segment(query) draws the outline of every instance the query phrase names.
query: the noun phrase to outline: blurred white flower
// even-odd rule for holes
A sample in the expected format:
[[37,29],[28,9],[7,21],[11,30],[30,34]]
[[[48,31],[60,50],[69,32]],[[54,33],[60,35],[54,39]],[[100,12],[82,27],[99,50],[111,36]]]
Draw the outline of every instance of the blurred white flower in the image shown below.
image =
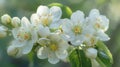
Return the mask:
[[11,22],[11,17],[7,14],[3,14],[5,15],[1,16],[1,20],[3,24],[7,24]]
[[66,41],[63,40],[59,37],[60,36],[54,33],[51,33],[48,37],[44,38],[40,38],[38,42],[41,46],[38,51],[37,54],[38,58],[43,59],[49,58],[48,59],[48,61],[53,64],[54,64],[58,63],[60,59],[61,59],[61,60],[66,58],[68,54],[66,49],[68,48],[68,45]]
[[67,19],[64,19],[64,21],[62,25],[62,30],[64,35],[65,33],[65,37],[64,38],[71,42],[74,46],[78,46],[83,43],[84,39],[84,35],[85,31],[84,32],[85,25],[84,21],[85,21],[84,17],[84,13],[80,11],[78,11],[74,12],[71,16],[71,20]]
[[8,29],[3,26],[0,26],[0,38],[7,36],[7,31]]
[[15,39],[12,43],[8,48],[8,53],[10,48],[11,51],[14,51],[16,48],[17,50],[16,56],[18,57],[22,55],[27,54],[31,51],[34,44],[37,40],[38,38],[36,30],[31,29],[33,28],[29,21],[26,17],[23,17],[21,20],[21,27],[17,28],[13,28],[12,32],[14,39]]

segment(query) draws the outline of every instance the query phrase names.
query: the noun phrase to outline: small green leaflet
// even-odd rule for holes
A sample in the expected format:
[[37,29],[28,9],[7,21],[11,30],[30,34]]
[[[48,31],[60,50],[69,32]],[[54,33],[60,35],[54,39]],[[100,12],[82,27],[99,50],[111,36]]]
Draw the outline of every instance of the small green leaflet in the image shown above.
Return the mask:
[[96,45],[96,47],[98,51],[98,55],[96,59],[100,65],[102,67],[112,67],[113,60],[112,55],[107,47],[103,42],[99,41],[98,42]]
[[69,56],[70,64],[71,62],[72,67],[92,67],[90,59],[88,59],[85,55],[84,51],[79,49],[74,49]]

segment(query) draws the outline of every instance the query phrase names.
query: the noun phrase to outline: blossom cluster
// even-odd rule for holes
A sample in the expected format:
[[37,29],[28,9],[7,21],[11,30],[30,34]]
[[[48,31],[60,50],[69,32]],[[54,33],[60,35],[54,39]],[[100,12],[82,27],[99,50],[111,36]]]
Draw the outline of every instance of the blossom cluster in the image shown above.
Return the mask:
[[[99,10],[95,9],[92,9],[87,17],[85,17],[85,15],[82,11],[78,10],[72,13],[72,14],[69,20],[69,18],[61,18],[62,14],[62,11],[60,7],[54,6],[53,6],[50,8],[46,6],[40,5],[37,9],[36,13],[33,13],[30,18],[30,20],[25,17],[21,18],[15,17],[11,18],[8,14],[3,15],[1,18],[2,24],[4,24],[0,26],[0,37],[4,37],[8,35],[7,34],[9,31],[12,35],[14,39],[9,46],[7,50],[8,55],[14,56],[16,57],[20,57],[29,53],[37,46],[36,53],[37,51],[37,57],[40,59],[44,59],[48,58],[48,61],[53,64],[55,64],[59,62],[61,60],[63,60],[67,58],[69,54],[68,50],[71,45],[73,49],[77,47],[86,48],[85,51],[86,56],[96,63],[95,59],[97,55],[97,51],[94,47],[98,40],[105,41],[109,40],[110,39],[108,35],[105,33],[107,30],[109,26],[109,19],[105,16],[100,14]],[[9,28],[3,26],[9,26],[13,27],[9,29]]]

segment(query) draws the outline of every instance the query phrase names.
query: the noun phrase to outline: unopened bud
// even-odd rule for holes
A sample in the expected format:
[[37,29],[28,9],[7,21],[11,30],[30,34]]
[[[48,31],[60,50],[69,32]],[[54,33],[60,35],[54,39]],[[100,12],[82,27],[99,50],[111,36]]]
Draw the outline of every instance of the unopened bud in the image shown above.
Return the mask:
[[12,20],[11,25],[15,27],[19,27],[20,23],[20,19],[17,17],[13,17]]
[[7,28],[6,28],[2,26],[0,26],[0,38],[7,36]]
[[3,24],[7,24],[11,22],[11,18],[8,14],[4,14],[1,18],[1,20]]
[[91,59],[95,59],[97,56],[97,50],[94,48],[88,48],[85,53],[86,53],[86,56]]
[[18,51],[18,49],[13,46],[9,46],[7,50],[8,55],[12,56],[16,56],[16,55]]
[[40,21],[40,20],[37,14],[32,14],[30,19],[33,24],[35,25],[39,25]]

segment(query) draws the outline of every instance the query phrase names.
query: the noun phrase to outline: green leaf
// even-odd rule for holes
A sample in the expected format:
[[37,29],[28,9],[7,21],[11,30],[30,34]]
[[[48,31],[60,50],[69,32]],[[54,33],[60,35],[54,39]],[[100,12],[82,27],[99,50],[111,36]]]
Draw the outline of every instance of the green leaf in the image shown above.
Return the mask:
[[48,5],[49,7],[56,6],[60,7],[62,10],[62,18],[70,18],[71,14],[72,14],[72,10],[67,6],[63,5],[59,3],[53,3]]
[[100,41],[98,41],[98,44],[97,42],[96,46],[98,50],[98,55],[96,59],[99,63],[100,63],[101,67],[111,67],[113,62],[112,54],[110,52],[106,45]]
[[84,51],[79,49],[74,49],[71,53],[69,57],[70,62],[72,66],[73,67],[91,67],[92,66],[91,63],[90,59],[88,59],[85,55]]

